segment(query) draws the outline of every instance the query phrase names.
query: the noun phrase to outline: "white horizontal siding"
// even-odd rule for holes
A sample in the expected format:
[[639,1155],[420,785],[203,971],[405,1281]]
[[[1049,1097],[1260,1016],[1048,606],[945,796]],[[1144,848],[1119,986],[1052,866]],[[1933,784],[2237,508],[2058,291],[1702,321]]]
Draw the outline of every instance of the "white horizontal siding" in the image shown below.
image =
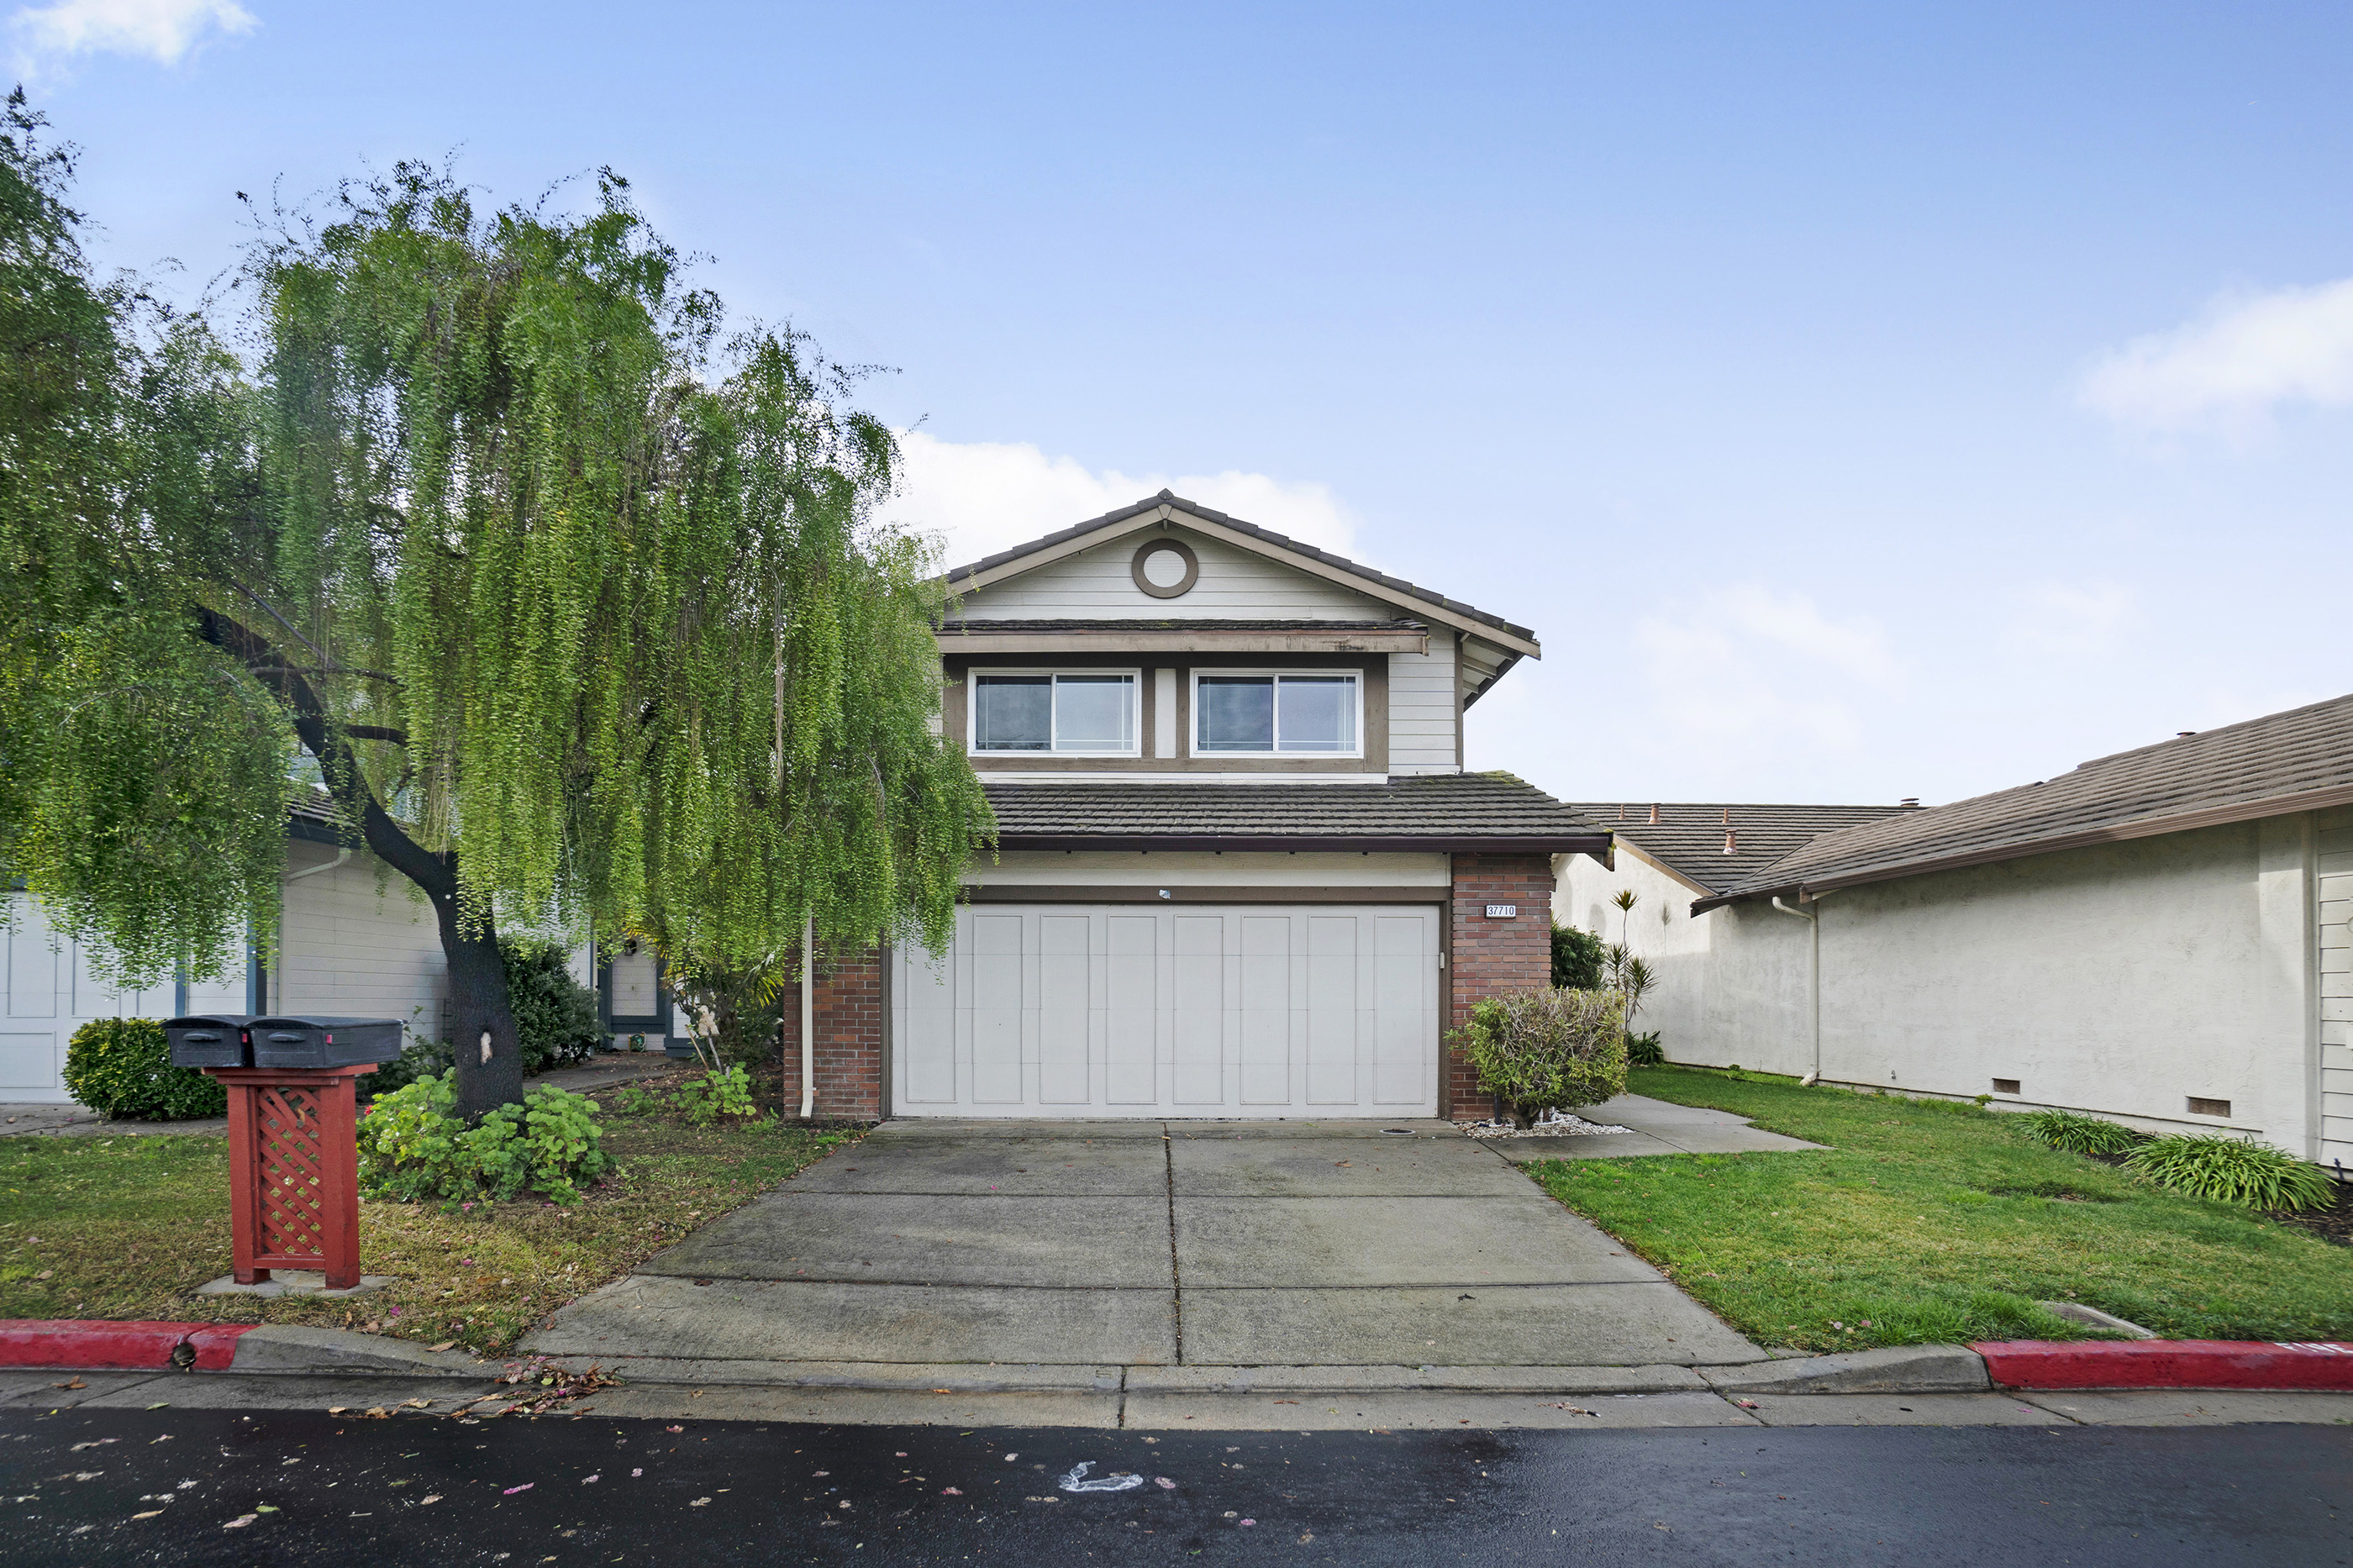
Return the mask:
[[1181,596],[1167,600],[1145,594],[1134,584],[1130,565],[1137,547],[1159,531],[1131,534],[979,590],[965,598],[961,613],[971,619],[1071,618],[1076,619],[1391,619],[1406,614],[1395,606],[1244,550],[1179,529],[1172,531],[1195,549],[1200,567],[1196,586]]
[[[269,978],[269,1007],[275,1012],[395,1018],[415,1037],[441,1037],[447,967],[432,913],[406,879],[393,873],[379,882],[378,861],[357,852],[347,864],[285,883],[279,966]],[[290,872],[330,862],[333,850],[307,843],[290,847]]]
[[[180,985],[170,981],[139,991],[115,991],[94,972],[90,951],[56,931],[26,895],[7,894],[12,924],[0,938],[0,1101],[67,1103],[61,1074],[72,1033],[84,1023],[98,1018],[141,1017],[162,1021],[178,1014],[183,1004]],[[217,980],[194,982],[185,988],[185,1005],[188,1012],[243,1012],[246,1000],[245,975],[235,973]]]
[[1429,653],[1390,655],[1388,674],[1388,773],[1392,775],[1450,773],[1458,772],[1454,638],[1441,631],[1432,633]]

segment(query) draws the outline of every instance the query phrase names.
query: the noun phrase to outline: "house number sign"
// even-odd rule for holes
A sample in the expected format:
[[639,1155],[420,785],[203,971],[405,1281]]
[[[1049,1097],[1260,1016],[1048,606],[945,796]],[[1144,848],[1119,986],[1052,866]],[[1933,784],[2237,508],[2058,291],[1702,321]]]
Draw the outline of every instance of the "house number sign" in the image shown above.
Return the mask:
[[1485,906],[1486,917],[1492,919],[1514,919],[1517,915],[1517,906],[1514,904],[1491,904]]

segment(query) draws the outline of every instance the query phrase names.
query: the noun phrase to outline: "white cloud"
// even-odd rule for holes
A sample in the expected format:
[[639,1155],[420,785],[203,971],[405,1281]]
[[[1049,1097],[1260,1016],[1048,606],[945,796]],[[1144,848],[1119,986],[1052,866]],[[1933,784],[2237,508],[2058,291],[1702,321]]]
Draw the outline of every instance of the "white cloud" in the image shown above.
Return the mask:
[[881,512],[887,520],[946,539],[947,565],[958,565],[1118,509],[1166,489],[1209,508],[1337,553],[1352,553],[1356,518],[1324,484],[1230,470],[1208,476],[1125,475],[1113,470],[1092,471],[1069,457],[1050,458],[1032,444],[953,443],[914,429],[900,435],[904,460],[901,495]]
[[1876,623],[1865,618],[1833,621],[1803,595],[1778,595],[1760,586],[1742,585],[1707,592],[1687,610],[1646,616],[1634,631],[1652,699],[1650,728],[1708,744],[1741,742],[1778,752],[1794,744],[1851,752],[1862,743],[1863,729],[1856,699],[1894,693],[1904,688],[1909,673]]
[[2219,300],[2203,317],[2173,331],[2136,340],[2093,367],[2080,391],[2085,404],[2124,424],[2168,432],[2210,429],[2240,434],[2258,426],[2275,408],[2300,404],[2327,407],[2353,403],[2353,278],[2327,284]]
[[58,0],[52,5],[19,8],[9,19],[21,67],[28,68],[38,61],[97,53],[118,53],[145,57],[165,65],[175,64],[214,33],[240,36],[257,27],[257,18],[234,0]]
[[2135,597],[2129,587],[2109,582],[2078,586],[2053,582],[2026,584],[2014,591],[2010,616],[2002,638],[2012,650],[2037,657],[2082,657],[2109,651],[2134,608]]

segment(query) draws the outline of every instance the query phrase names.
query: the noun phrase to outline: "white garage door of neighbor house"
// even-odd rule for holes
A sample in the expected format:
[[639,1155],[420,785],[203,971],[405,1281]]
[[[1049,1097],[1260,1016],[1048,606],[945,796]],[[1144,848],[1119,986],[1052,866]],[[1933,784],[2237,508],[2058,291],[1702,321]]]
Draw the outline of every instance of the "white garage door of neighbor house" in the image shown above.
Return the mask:
[[892,977],[893,1110],[898,1116],[1120,1117],[1433,1116],[1438,1089],[1439,910],[1436,906],[976,906],[960,909],[953,949],[939,960],[919,949],[899,951]]

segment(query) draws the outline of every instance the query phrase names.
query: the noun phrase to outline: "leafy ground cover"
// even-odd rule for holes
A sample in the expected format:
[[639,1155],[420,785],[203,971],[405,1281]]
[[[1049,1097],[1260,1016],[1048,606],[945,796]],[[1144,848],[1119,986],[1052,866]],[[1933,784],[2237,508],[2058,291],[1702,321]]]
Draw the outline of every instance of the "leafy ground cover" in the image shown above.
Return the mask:
[[553,1310],[623,1274],[648,1256],[768,1189],[859,1132],[812,1130],[771,1119],[697,1127],[664,1108],[609,1120],[604,1145],[618,1166],[576,1205],[561,1208],[535,1200],[461,1207],[368,1201],[362,1204],[362,1253],[366,1272],[398,1277],[385,1290],[343,1300],[194,1296],[194,1287],[230,1271],[227,1141],[218,1136],[20,1137],[0,1140],[0,1318],[79,1318],[289,1322],[354,1328],[488,1352],[504,1349]]
[[1750,1116],[1760,1128],[1832,1146],[1826,1152],[1544,1161],[1528,1169],[1552,1195],[1619,1237],[1735,1327],[1762,1342],[1816,1350],[2021,1337],[2080,1338],[2085,1331],[2035,1307],[2037,1300],[2081,1300],[2170,1337],[2300,1341],[2353,1339],[2353,1250],[2271,1216],[2164,1191],[2105,1163],[2036,1143],[2014,1117],[1966,1104],[1799,1087],[1792,1079],[1675,1068],[1634,1068],[1630,1092]]

